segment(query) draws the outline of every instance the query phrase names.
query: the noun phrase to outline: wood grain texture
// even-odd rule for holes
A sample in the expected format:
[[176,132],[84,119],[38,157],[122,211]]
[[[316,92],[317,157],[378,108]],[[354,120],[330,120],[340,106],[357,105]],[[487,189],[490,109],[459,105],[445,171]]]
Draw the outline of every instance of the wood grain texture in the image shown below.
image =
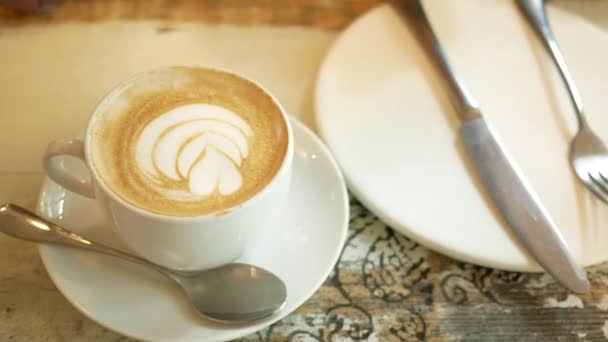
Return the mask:
[[135,0],[131,1],[115,0],[67,0],[51,11],[36,13],[21,13],[16,11],[0,8],[0,26],[51,24],[72,21],[97,21],[115,19],[157,19],[173,21],[195,21],[239,25],[269,25],[278,26],[295,25],[329,29],[341,29],[358,16],[377,4],[387,0],[224,0]]

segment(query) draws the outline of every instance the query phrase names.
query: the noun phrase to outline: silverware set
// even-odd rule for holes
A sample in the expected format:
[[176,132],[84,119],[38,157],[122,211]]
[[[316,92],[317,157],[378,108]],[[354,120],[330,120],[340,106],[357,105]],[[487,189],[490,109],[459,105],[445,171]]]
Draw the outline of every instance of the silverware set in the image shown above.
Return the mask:
[[[468,155],[492,200],[521,243],[542,267],[570,290],[581,293],[587,292],[590,286],[584,271],[576,262],[570,252],[558,229],[539,199],[488,123],[484,119],[481,110],[475,99],[452,68],[443,49],[428,20],[421,0],[415,0],[404,3],[405,13],[414,24],[414,30],[429,54],[435,62],[438,71],[445,80],[453,102],[462,122],[460,134]],[[578,131],[571,143],[569,157],[572,167],[580,181],[601,201],[608,203],[608,154],[604,143],[591,129],[585,118],[580,95],[567,68],[564,58],[551,31],[546,13],[544,0],[517,0],[519,7],[549,53],[556,65],[569,93],[578,121]]]

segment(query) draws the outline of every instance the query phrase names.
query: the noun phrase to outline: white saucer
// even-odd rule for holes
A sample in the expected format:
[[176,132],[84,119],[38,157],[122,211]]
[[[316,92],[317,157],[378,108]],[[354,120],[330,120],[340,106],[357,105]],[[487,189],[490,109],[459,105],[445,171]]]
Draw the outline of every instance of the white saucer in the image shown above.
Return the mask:
[[[111,257],[57,246],[40,245],[40,254],[48,273],[58,288],[73,305],[89,318],[114,331],[134,338],[153,341],[222,341],[234,339],[252,333],[269,325],[287,315],[303,303],[321,286],[336,262],[346,237],[348,222],[348,200],[345,186],[336,164],[328,151],[311,131],[295,120],[292,120],[296,144],[291,192],[282,221],[272,236],[262,241],[254,251],[239,260],[267,268],[282,278],[287,285],[288,299],[284,309],[267,319],[250,325],[226,325],[209,322],[196,315],[177,288],[162,276],[143,268]],[[42,188],[37,212],[73,231],[111,245],[124,248],[118,241],[94,202],[74,194],[47,179]]]
[[[319,131],[340,164],[350,188],[363,203],[392,227],[428,247],[458,259],[495,268],[523,271],[532,271],[540,269],[523,251],[482,195],[476,177],[463,152],[458,135],[459,124],[447,99],[443,81],[438,78],[431,62],[395,10],[388,5],[381,5],[357,20],[338,38],[321,67],[316,90],[316,118]],[[544,51],[511,0],[463,0],[459,1],[425,1],[425,6],[452,63],[479,102],[484,113],[524,172],[562,232],[575,257],[585,266],[608,260],[608,208],[597,201],[577,182],[567,162],[568,144],[576,129],[575,118],[563,86]],[[590,123],[599,135],[608,140],[608,97],[605,92],[608,75],[608,44],[606,33],[550,2],[547,13],[583,98]]]

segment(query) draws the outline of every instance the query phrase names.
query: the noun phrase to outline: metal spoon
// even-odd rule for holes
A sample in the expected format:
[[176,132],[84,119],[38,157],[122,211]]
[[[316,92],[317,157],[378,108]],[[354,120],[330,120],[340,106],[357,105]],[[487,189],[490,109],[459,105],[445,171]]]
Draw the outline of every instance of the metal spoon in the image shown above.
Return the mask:
[[124,259],[153,269],[175,281],[187,295],[193,305],[200,314],[212,320],[223,322],[250,322],[264,318],[276,312],[282,308],[286,300],[286,287],[283,281],[271,272],[256,266],[240,263],[233,263],[210,270],[191,272],[174,271],[152,263],[139,257],[106,246],[84,238],[44,219],[14,204],[6,204],[0,207],[0,231],[17,238],[37,242],[47,242],[80,248]]

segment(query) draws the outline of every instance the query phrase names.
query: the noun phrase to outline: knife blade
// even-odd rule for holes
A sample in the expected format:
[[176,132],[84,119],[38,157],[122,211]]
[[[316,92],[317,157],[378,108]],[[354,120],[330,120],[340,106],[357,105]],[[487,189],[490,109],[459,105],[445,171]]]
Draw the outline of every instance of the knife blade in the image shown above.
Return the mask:
[[454,71],[430,23],[420,0],[405,1],[402,13],[407,15],[406,22],[411,25],[418,39],[435,62],[437,69],[446,81],[451,95],[452,102],[461,120],[460,136],[464,144],[466,151],[494,204],[518,239],[538,264],[566,287],[574,292],[581,293],[587,292],[590,286],[585,273],[572,256],[561,234],[549,214],[515,162],[509,155],[485,119],[475,99]]
[[526,249],[543,268],[565,286],[575,292],[582,293],[587,292],[590,286],[584,272],[576,263],[558,229],[531,186],[530,186],[517,165],[510,157],[484,119],[480,118],[467,120],[461,126],[460,133],[468,155],[488,192],[504,218]]

